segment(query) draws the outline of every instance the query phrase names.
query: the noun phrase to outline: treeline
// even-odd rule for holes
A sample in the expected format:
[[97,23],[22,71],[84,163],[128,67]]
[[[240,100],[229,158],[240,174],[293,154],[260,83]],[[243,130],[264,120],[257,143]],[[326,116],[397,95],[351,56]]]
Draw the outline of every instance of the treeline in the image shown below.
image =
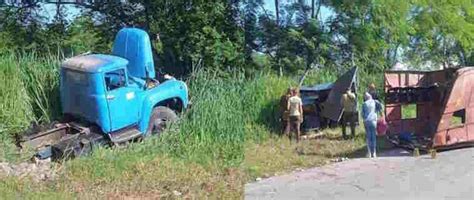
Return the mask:
[[[474,3],[470,0],[276,0],[272,1],[256,0],[218,0],[214,1],[198,0],[139,0],[117,1],[107,0],[99,2],[42,4],[29,1],[13,5],[0,5],[0,54],[34,52],[40,55],[60,52],[69,55],[81,53],[88,51],[108,52],[116,32],[123,27],[138,27],[147,30],[152,39],[157,62],[164,70],[180,74],[190,73],[194,68],[201,66],[208,68],[227,70],[258,70],[269,68],[281,73],[316,67],[329,67],[339,71],[353,65],[361,66],[368,73],[391,67],[398,63],[403,63],[411,67],[449,67],[474,64]],[[73,18],[68,15],[72,7],[79,12],[78,17]]]

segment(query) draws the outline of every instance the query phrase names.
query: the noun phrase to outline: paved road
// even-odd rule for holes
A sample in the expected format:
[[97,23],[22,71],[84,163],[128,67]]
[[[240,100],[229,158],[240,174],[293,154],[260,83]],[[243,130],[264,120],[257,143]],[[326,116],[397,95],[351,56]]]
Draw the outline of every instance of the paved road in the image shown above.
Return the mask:
[[404,156],[399,154],[407,153],[400,150],[388,152],[382,157],[375,159],[361,158],[333,164],[318,168],[314,168],[303,171],[277,177],[273,177],[256,182],[247,184],[245,188],[245,199],[286,199],[290,200],[305,199],[395,199],[470,199],[474,199],[474,147],[438,153],[436,160],[426,155],[420,157]]

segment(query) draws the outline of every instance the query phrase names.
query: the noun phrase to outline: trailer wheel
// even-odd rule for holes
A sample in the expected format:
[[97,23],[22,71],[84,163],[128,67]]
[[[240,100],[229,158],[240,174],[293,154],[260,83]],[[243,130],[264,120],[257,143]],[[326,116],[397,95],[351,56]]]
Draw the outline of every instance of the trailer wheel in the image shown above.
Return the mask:
[[147,130],[146,135],[149,136],[154,134],[159,135],[167,128],[173,123],[177,121],[178,117],[176,113],[171,109],[167,107],[161,106],[157,106],[159,107],[154,108],[151,115]]

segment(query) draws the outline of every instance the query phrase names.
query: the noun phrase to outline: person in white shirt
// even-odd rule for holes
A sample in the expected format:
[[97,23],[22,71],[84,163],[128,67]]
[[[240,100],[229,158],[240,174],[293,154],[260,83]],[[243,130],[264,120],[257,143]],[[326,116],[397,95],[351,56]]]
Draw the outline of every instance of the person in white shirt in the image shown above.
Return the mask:
[[295,129],[296,135],[296,141],[299,142],[300,134],[300,127],[303,117],[302,101],[300,97],[298,95],[298,91],[296,88],[292,88],[291,91],[291,96],[288,100],[287,110],[288,109],[289,110],[289,114],[290,122],[286,128],[285,133],[291,137],[290,132],[291,128]]

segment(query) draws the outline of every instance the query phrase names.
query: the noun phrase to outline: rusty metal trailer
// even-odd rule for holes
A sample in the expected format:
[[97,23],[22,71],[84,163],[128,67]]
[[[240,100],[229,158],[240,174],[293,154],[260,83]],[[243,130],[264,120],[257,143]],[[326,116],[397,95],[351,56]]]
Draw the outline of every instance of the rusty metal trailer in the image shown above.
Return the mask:
[[[438,149],[442,149],[455,147],[463,145],[471,145],[474,141],[474,67],[464,67],[462,68],[449,68],[444,70],[434,71],[386,71],[384,75],[385,105],[385,114],[388,125],[387,137],[396,144],[412,148],[429,149],[433,148]],[[416,116],[408,116],[404,113],[411,110]]]

